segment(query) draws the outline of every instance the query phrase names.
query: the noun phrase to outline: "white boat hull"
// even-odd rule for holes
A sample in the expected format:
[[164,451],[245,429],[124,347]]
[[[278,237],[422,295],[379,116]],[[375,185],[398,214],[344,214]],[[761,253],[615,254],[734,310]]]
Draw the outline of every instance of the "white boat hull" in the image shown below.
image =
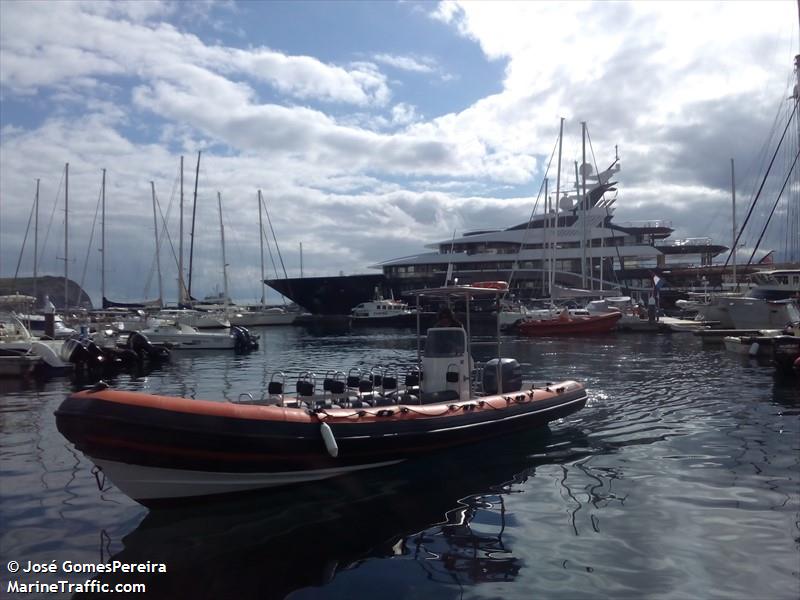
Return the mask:
[[244,326],[246,327],[259,326],[290,325],[296,320],[296,314],[290,313],[257,313],[247,313],[232,315],[230,319],[231,324]]
[[247,491],[321,480],[357,471],[387,466],[401,462],[396,460],[336,468],[290,472],[262,473],[235,473],[182,470],[140,466],[100,459],[92,458],[92,462],[98,466],[120,491],[137,501],[158,500],[215,495]]
[[791,322],[797,321],[800,316],[796,305],[788,302],[783,303],[771,302],[756,298],[740,298],[727,300],[729,314],[735,329],[781,329]]
[[61,349],[64,344],[64,340],[32,340],[27,341],[22,340],[4,343],[2,347],[7,349],[25,351],[34,356],[39,357],[46,366],[51,369],[67,369],[73,366],[69,363],[65,362],[61,357]]
[[22,378],[26,377],[32,373],[34,369],[41,360],[39,356],[25,355],[18,356],[0,356],[0,377],[5,377]]
[[153,344],[168,344],[173,349],[194,349],[201,350],[234,349],[236,344],[235,338],[226,333],[220,333],[200,332],[193,328],[185,325],[181,325],[177,327],[169,326],[157,327],[140,331]]

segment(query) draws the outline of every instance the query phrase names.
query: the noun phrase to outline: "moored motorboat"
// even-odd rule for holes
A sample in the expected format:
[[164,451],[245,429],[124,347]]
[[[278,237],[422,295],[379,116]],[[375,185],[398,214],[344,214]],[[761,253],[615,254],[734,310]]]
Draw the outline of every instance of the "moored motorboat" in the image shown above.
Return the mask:
[[51,373],[60,373],[72,368],[72,364],[62,359],[62,350],[66,340],[42,340],[32,335],[22,320],[12,313],[0,312],[0,349],[8,351],[9,355],[17,353],[38,357],[40,361],[34,361],[37,371]]
[[393,300],[378,299],[373,301],[360,303],[351,310],[351,323],[357,325],[385,325],[392,324],[413,326],[416,322],[417,315],[416,310],[412,309],[404,302]]
[[182,323],[177,322],[172,324],[161,324],[140,331],[151,342],[155,344],[167,344],[172,350],[204,350],[233,349],[240,352],[245,352],[258,348],[258,336],[250,334],[248,330],[241,326],[231,326],[230,333],[202,332],[195,328]]
[[284,307],[257,307],[243,307],[240,311],[230,314],[230,323],[233,325],[239,325],[248,327],[257,326],[291,325],[296,319],[299,313],[287,311]]
[[723,344],[726,350],[738,354],[751,356],[768,355],[772,355],[772,344],[775,338],[781,335],[781,330],[761,330],[755,335],[732,335],[723,337]]
[[[367,376],[355,371],[327,374],[318,391],[315,377],[308,372],[299,378],[293,395],[286,394],[284,380],[275,376],[263,396],[256,400],[244,393],[237,402],[221,402],[111,390],[103,385],[69,395],[56,412],[58,430],[97,465],[119,489],[135,500],[148,506],[324,479],[356,471],[386,466],[444,448],[477,442],[517,430],[538,428],[583,408],[588,398],[584,386],[572,380],[540,385],[523,383],[519,364],[512,359],[492,359],[480,371],[473,368],[467,331],[460,327],[438,327],[427,330],[424,357],[401,378],[392,371],[374,370]],[[459,288],[441,294],[478,294],[481,290]]]
[[530,336],[578,335],[605,333],[613,331],[623,314],[617,311],[598,315],[570,315],[568,311],[563,310],[556,318],[539,320],[533,319],[525,320],[517,324],[517,329],[520,334]]
[[21,350],[11,350],[0,347],[0,377],[21,378],[25,378],[30,376],[41,361],[41,357],[29,353]]

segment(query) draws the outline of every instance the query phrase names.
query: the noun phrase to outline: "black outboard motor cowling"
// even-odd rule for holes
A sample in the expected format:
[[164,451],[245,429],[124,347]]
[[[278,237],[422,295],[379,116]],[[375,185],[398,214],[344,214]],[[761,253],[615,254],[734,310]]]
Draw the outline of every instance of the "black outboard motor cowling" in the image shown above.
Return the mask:
[[169,359],[170,354],[168,349],[154,346],[146,336],[139,332],[131,332],[128,338],[127,344],[128,348],[132,350],[138,355],[140,359],[147,359],[151,361],[163,361]]
[[[514,392],[521,390],[522,386],[522,376],[521,367],[517,360],[510,358],[503,358],[499,359],[495,358],[487,362],[483,370],[482,386],[485,394],[492,394]],[[500,363],[502,382],[502,390],[498,390],[497,375],[498,360]]]
[[258,348],[258,344],[257,337],[251,335],[249,331],[245,327],[236,325],[231,325],[231,334],[235,340],[235,351],[238,353],[244,353],[249,352]]

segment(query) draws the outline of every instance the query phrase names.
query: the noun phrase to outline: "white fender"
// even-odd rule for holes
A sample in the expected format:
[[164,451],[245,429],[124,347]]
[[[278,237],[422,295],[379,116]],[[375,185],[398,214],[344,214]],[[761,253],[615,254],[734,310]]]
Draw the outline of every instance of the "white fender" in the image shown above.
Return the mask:
[[334,435],[329,425],[323,422],[321,425],[320,429],[326,448],[329,454],[334,458],[338,456],[338,446]]
[[757,342],[753,342],[750,347],[748,352],[750,356],[755,356],[758,354],[759,348],[759,343]]

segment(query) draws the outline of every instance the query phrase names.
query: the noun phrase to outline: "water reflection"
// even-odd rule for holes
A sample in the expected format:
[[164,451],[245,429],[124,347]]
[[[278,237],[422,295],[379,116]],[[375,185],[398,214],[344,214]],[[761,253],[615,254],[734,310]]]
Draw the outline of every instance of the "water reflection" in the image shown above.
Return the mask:
[[[586,408],[546,433],[502,440],[323,484],[268,493],[209,507],[149,514],[112,487],[99,494],[87,460],[58,434],[52,414],[66,392],[79,385],[60,378],[41,382],[0,381],[0,458],[2,462],[2,553],[38,561],[81,560],[165,561],[169,573],[144,575],[151,597],[341,597],[479,597],[532,598],[694,596],[796,598],[800,539],[797,441],[800,435],[800,387],[796,378],[775,378],[773,367],[703,347],[692,337],[631,335],[591,340],[535,340],[508,338],[503,354],[519,358],[525,377],[541,381],[570,378],[586,382],[591,396]],[[417,345],[412,331],[307,331],[302,328],[263,329],[261,350],[245,356],[222,353],[175,353],[172,362],[150,372],[115,374],[112,384],[123,389],[222,400],[247,392],[257,396],[277,369],[288,374],[382,364],[414,364]]]
[[258,494],[205,507],[151,511],[134,531],[122,538],[124,549],[111,558],[127,562],[162,562],[168,565],[168,574],[118,575],[104,580],[110,583],[147,582],[148,593],[198,598],[249,595],[255,590],[264,598],[282,598],[296,590],[329,584],[340,573],[358,568],[366,558],[375,557],[414,561],[429,580],[463,585],[491,581],[513,581],[525,565],[504,537],[506,522],[505,497],[520,492],[518,485],[534,477],[537,465],[552,461],[547,450],[557,448],[556,461],[572,459],[564,450],[564,445],[581,444],[582,434],[574,429],[553,434],[545,429],[482,444],[468,450],[451,451],[423,460],[411,461],[390,469],[303,486]]

